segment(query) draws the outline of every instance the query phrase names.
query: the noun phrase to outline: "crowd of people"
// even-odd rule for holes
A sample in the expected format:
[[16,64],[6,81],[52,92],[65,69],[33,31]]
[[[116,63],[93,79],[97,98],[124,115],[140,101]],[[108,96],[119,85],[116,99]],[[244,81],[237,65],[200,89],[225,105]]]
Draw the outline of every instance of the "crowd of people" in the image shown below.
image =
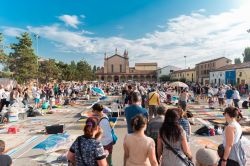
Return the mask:
[[[123,165],[126,166],[159,166],[157,165],[166,166],[179,166],[193,164],[193,155],[190,148],[191,126],[187,118],[186,106],[189,99],[189,95],[187,90],[183,89],[180,94],[179,107],[171,108],[167,109],[160,101],[160,96],[157,91],[157,86],[150,85],[148,89],[129,85],[121,88],[124,107],[124,111],[127,124],[127,135],[123,138],[124,156]],[[103,113],[101,104],[95,104],[92,112],[96,114],[95,118],[92,117],[87,120],[84,130],[84,135],[77,138],[73,144],[68,155],[68,159],[78,165],[97,165],[101,166],[112,165],[112,149],[115,144],[112,138],[112,129],[108,123],[108,116]],[[236,165],[244,165],[244,158],[239,157],[238,152],[242,152],[237,145],[240,141],[242,133],[241,125],[236,120],[239,112],[236,105],[226,105],[224,111],[225,119],[227,123],[223,135],[223,142],[222,146],[224,150],[222,155],[218,156],[217,152],[206,147],[199,149],[196,154],[196,165],[201,166],[223,166],[235,164]],[[79,139],[90,139],[92,144],[93,150],[86,146],[82,146],[82,153],[75,149],[79,148],[77,143]],[[87,162],[87,158],[92,158],[93,160]],[[88,135],[91,130],[92,136]],[[94,124],[89,122],[96,121]],[[106,118],[105,122],[101,122]]]
[[[213,166],[217,165],[222,166],[233,165],[244,165],[244,161],[238,153],[240,149],[238,145],[241,139],[242,133],[241,125],[236,121],[239,113],[239,101],[242,95],[236,88],[231,86],[211,87],[207,85],[202,87],[196,84],[191,85],[187,88],[181,89],[162,84],[137,83],[135,84],[113,83],[100,83],[92,82],[90,83],[56,84],[48,84],[39,86],[35,85],[31,88],[18,86],[9,92],[9,89],[0,86],[1,110],[6,106],[14,104],[21,98],[24,105],[26,106],[31,103],[30,99],[34,99],[34,108],[38,109],[45,102],[49,101],[51,107],[53,99],[58,101],[69,98],[74,100],[84,95],[97,95],[91,91],[91,87],[98,87],[103,90],[109,95],[121,95],[125,118],[127,123],[127,134],[124,138],[120,138],[123,142],[124,157],[123,166],[159,166],[181,166],[193,164],[193,156],[196,155],[196,165],[201,166]],[[97,103],[92,106],[92,111],[94,116],[87,119],[84,129],[84,134],[76,139],[70,148],[67,157],[69,165],[108,166],[112,166],[112,151],[117,139],[113,129],[110,125],[109,120],[109,116],[105,114],[103,105]],[[222,147],[223,152],[218,155],[215,151],[205,147],[200,149],[193,155],[190,149],[191,127],[188,117],[188,103],[198,101],[201,99],[207,101],[210,108],[214,108],[214,103],[218,101],[220,108],[224,109],[224,114],[227,124],[224,130]],[[169,90],[175,91],[178,96],[178,106],[167,109],[163,102],[167,104],[167,99],[162,100],[162,94],[159,92],[166,92]],[[7,166],[11,164],[11,159],[4,156],[4,142],[0,140],[0,161],[6,157]],[[32,93],[30,97],[30,89]]]

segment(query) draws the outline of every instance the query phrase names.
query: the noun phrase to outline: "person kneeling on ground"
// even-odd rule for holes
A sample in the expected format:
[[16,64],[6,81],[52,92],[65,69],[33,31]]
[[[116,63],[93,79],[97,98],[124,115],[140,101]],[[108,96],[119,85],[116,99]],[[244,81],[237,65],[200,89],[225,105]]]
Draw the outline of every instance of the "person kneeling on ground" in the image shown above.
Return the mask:
[[5,148],[5,142],[2,140],[0,140],[0,165],[3,166],[12,166],[12,160],[10,156],[4,154]]

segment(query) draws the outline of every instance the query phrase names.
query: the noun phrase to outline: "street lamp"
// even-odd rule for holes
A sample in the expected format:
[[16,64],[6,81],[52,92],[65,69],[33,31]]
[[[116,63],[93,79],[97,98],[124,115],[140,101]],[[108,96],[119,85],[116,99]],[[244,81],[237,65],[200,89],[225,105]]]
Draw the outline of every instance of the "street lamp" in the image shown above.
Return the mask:
[[[36,42],[36,48],[37,62],[37,68],[38,66],[37,71],[37,73],[39,69],[38,58],[38,39],[40,38],[39,34],[34,34],[34,35]],[[38,83],[38,76],[37,78],[37,85]]]
[[188,56],[184,56],[185,60],[185,70],[186,68],[186,57]]

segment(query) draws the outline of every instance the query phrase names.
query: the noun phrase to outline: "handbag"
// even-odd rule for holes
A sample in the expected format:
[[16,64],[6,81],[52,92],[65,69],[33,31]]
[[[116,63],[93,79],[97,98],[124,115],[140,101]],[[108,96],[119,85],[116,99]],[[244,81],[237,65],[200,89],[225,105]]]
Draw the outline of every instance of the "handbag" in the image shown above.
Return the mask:
[[166,148],[171,150],[183,163],[185,163],[186,166],[195,166],[193,162],[189,159],[187,157],[185,158],[179,153],[181,152],[176,151],[172,146],[163,139],[162,139],[166,146]]
[[[232,162],[237,163],[240,165],[245,166],[246,162],[246,155],[244,149],[243,149],[241,141],[242,135],[241,136],[238,142],[232,146],[231,151],[228,158],[229,162],[234,163]],[[224,149],[225,151],[223,144],[220,144],[218,147],[218,148],[217,152],[220,158],[222,159],[224,156]]]

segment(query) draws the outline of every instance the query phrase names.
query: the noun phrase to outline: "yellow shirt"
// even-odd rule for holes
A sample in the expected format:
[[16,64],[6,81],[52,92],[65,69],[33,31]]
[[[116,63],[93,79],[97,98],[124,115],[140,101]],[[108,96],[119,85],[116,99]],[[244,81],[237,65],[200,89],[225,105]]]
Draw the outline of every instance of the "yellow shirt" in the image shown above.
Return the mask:
[[[158,93],[156,92],[150,92],[149,95],[149,105],[157,105],[158,107]],[[153,96],[152,97],[152,95],[153,95]]]

